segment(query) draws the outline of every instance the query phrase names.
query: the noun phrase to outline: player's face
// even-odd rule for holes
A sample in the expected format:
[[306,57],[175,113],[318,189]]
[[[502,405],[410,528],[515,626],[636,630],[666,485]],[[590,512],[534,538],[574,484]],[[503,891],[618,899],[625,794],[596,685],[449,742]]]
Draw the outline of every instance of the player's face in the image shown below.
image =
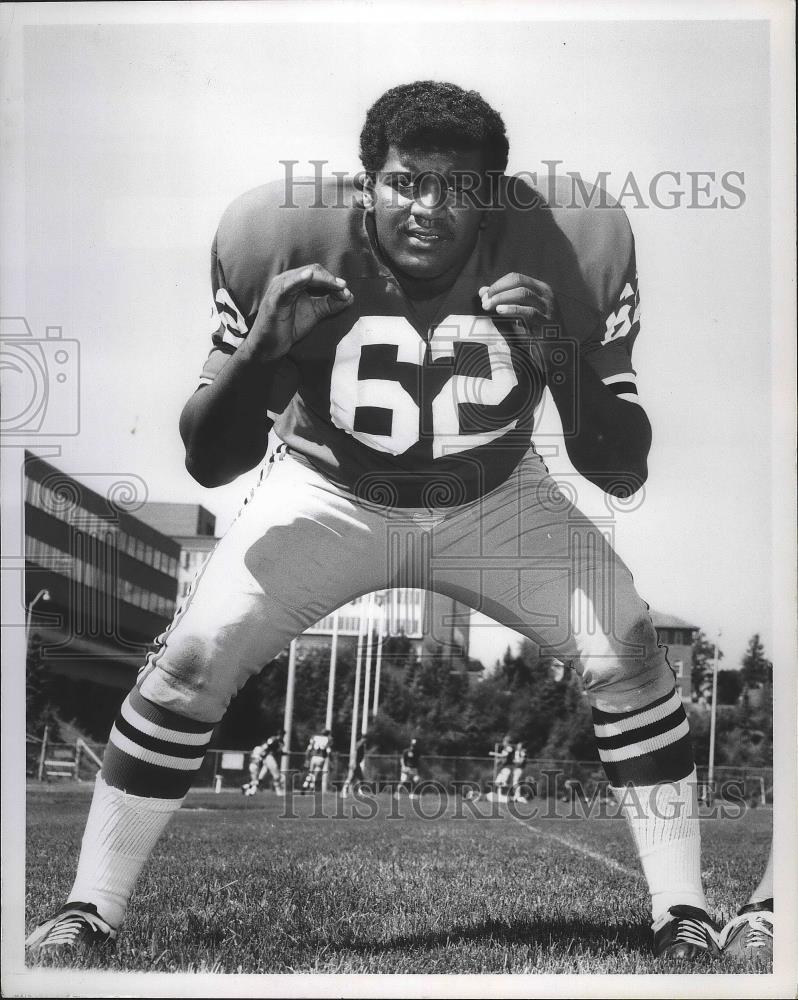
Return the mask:
[[432,280],[456,274],[462,267],[473,249],[483,213],[464,192],[476,189],[476,179],[481,177],[484,170],[483,155],[477,151],[426,151],[402,152],[391,144],[383,167],[369,187],[374,214],[376,233],[380,248],[394,269],[415,280]]

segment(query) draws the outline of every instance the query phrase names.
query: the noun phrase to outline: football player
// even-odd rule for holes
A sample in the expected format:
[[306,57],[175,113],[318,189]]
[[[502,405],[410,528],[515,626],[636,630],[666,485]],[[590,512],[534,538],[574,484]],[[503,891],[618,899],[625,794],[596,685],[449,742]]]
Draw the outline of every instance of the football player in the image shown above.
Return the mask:
[[364,763],[367,746],[367,742],[366,733],[361,735],[355,746],[355,753],[354,760],[350,766],[344,785],[341,791],[342,797],[346,797],[352,793],[356,793],[361,783],[365,781]]
[[513,796],[516,801],[525,801],[525,797],[522,793],[521,788],[521,783],[523,779],[527,758],[527,751],[522,741],[520,741],[515,744],[514,752],[512,776],[512,790]]
[[411,800],[416,798],[415,790],[420,780],[420,768],[421,754],[417,738],[412,738],[409,747],[402,751],[400,759],[400,781],[394,796],[398,798],[402,788],[406,789]]
[[253,748],[251,753],[249,766],[250,780],[242,788],[243,795],[248,796],[254,795],[258,791],[261,782],[267,774],[271,775],[274,790],[279,795],[283,794],[283,782],[280,767],[280,763],[283,752],[283,741],[286,733],[282,731],[279,735],[272,736],[264,743]]
[[515,757],[515,747],[509,735],[504,738],[504,743],[498,751],[491,751],[491,755],[498,758],[498,769],[494,784],[494,790],[488,796],[488,800],[507,801],[508,793],[512,783],[513,766]]
[[694,765],[687,720],[663,649],[629,571],[602,533],[558,488],[531,443],[535,413],[547,387],[563,423],[565,448],[577,472],[612,496],[628,498],[646,481],[651,428],[637,391],[632,349],[640,327],[634,241],[626,214],[601,192],[557,181],[541,192],[506,174],[508,141],[502,117],[478,94],[447,83],[422,81],[392,88],[369,109],[361,135],[362,183],[281,181],[245,193],[225,212],[213,242],[211,268],[214,309],[210,353],[180,422],[189,473],[206,488],[226,484],[265,460],[259,485],[215,550],[145,663],[113,726],[89,814],[75,880],[66,905],[30,936],[30,946],[47,948],[115,938],[139,872],[191,784],[214,729],[235,693],[299,632],[358,595],[394,586],[428,588],[466,603],[526,635],[581,676],[591,705],[600,756],[626,815],[650,890],[656,954],[696,957],[718,952],[701,882]]
[[329,765],[329,761],[332,751],[331,730],[325,729],[322,734],[312,735],[309,741],[306,751],[306,766],[307,770],[302,787],[302,791],[316,791],[319,786],[319,782],[325,770]]

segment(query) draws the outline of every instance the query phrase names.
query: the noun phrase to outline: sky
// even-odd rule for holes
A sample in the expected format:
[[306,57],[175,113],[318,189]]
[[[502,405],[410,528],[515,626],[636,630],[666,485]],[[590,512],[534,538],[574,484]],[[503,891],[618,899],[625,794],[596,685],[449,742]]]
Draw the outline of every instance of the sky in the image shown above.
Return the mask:
[[[337,8],[337,20],[289,22],[248,23],[188,23],[188,4],[166,24],[54,24],[29,25],[23,35],[21,106],[25,129],[15,150],[17,195],[9,211],[19,252],[3,286],[2,314],[26,317],[38,339],[48,326],[59,326],[80,371],[80,433],[48,441],[61,449],[51,461],[74,476],[137,476],[146,484],[149,499],[203,503],[226,528],[254,477],[218,490],[201,489],[185,472],[177,421],[208,351],[209,248],[224,206],[246,189],[282,175],[281,160],[327,159],[332,170],[358,170],[357,141],[365,110],[389,86],[419,78],[445,79],[480,91],[504,116],[511,143],[509,172],[546,172],[546,160],[591,179],[602,171],[610,194],[623,197],[636,238],[643,326],[634,351],[640,394],[655,431],[645,492],[623,509],[612,510],[601,493],[576,476],[564,454],[552,405],[545,406],[536,440],[555,476],[568,483],[584,511],[613,525],[616,547],[648,604],[721,636],[726,666],[737,666],[752,633],[772,641],[772,562],[785,558],[771,512],[772,471],[781,464],[791,476],[793,460],[773,434],[773,341],[784,333],[771,324],[770,174],[771,129],[768,25],[758,21],[529,21],[495,7],[491,20],[469,8],[460,23],[440,18],[379,19],[373,6]],[[471,653],[490,664],[514,636],[482,618],[474,621]],[[667,171],[659,180],[660,208],[649,195],[653,177]],[[698,207],[724,195],[730,207]],[[743,194],[721,187],[724,174]]]

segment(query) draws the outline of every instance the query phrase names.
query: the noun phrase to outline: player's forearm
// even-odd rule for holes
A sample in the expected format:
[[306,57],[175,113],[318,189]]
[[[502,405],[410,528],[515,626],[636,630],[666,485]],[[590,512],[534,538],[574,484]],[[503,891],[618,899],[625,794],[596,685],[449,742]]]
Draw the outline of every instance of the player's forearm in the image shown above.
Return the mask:
[[266,454],[268,432],[272,423],[267,411],[280,408],[294,390],[296,370],[288,359],[264,361],[248,350],[245,342],[222,368],[213,383],[198,390],[187,401],[180,418],[180,431],[186,450],[186,468],[195,480],[207,488],[225,485],[256,466]]
[[579,473],[606,492],[620,496],[629,496],[641,488],[648,476],[647,459],[651,443],[651,427],[644,409],[636,403],[621,399],[605,386],[590,365],[580,356],[577,379],[567,379],[558,384],[550,380],[549,387],[560,414],[576,414],[575,433],[565,438],[566,449],[570,460]]

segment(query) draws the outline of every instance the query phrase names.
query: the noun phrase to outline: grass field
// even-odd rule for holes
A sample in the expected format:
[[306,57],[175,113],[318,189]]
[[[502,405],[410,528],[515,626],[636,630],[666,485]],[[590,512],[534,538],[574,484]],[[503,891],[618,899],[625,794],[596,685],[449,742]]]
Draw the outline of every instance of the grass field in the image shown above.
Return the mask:
[[[411,803],[380,796],[369,809],[330,797],[294,797],[290,804],[265,792],[249,800],[229,792],[217,795],[193,791],[165,834],[140,880],[116,946],[101,954],[75,958],[71,967],[132,971],[258,973],[652,973],[692,971],[695,967],[657,961],[651,955],[647,896],[629,835],[621,819],[514,818],[505,807],[478,803],[479,817],[451,803],[439,818],[424,818]],[[88,787],[28,788],[26,932],[63,902],[71,884],[89,801]],[[734,912],[757,882],[770,845],[772,812],[755,808],[738,819],[703,819],[705,883],[711,910],[723,920]],[[753,971],[723,958],[694,971],[728,973]],[[433,816],[439,800],[430,797],[419,804]],[[364,814],[379,808],[372,818],[354,818],[354,808]]]

